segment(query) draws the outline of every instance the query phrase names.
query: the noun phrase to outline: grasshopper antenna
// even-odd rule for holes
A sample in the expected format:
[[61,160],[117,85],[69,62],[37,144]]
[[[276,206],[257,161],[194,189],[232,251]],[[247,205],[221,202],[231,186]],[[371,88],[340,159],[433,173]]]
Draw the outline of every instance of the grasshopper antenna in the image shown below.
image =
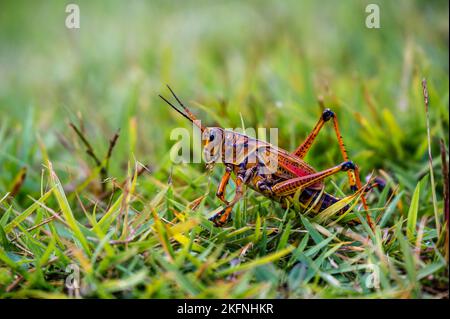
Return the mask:
[[168,84],[167,86],[171,93],[185,112],[185,113],[182,112],[176,107],[166,99],[163,96],[159,95],[163,100],[167,103],[179,113],[183,115],[184,117],[188,119],[200,128],[200,129],[202,133],[205,129],[206,128],[202,126],[197,119],[189,109],[185,106],[174,92],[170,87]]
[[170,102],[164,97],[163,96],[159,94],[158,96],[162,99],[175,110],[184,117],[191,121],[192,121],[187,115],[182,112]]
[[169,85],[166,85],[167,87],[170,91],[179,104],[183,109],[185,111],[190,115],[192,115],[192,117],[194,117],[193,115],[181,101],[170,87]]

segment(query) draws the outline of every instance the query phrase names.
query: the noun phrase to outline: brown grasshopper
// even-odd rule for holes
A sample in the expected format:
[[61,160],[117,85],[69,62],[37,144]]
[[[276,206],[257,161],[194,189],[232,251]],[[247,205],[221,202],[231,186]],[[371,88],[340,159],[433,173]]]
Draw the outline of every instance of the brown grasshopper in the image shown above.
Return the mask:
[[[211,165],[220,160],[225,166],[225,172],[218,187],[216,195],[225,205],[224,209],[209,219],[217,226],[222,226],[230,219],[232,208],[244,195],[243,185],[247,185],[254,190],[280,203],[285,207],[289,202],[296,201],[303,210],[320,212],[341,200],[341,199],[324,192],[324,179],[341,171],[347,172],[350,186],[352,191],[361,193],[360,197],[363,207],[367,212],[368,208],[364,195],[367,190],[362,187],[357,166],[349,159],[339,128],[336,114],[329,109],[325,109],[312,131],[301,145],[292,153],[265,142],[243,134],[217,127],[205,127],[180,100],[168,85],[170,91],[183,110],[176,107],[164,97],[159,95],[164,101],[179,113],[197,126],[201,130],[205,156],[210,159],[206,165]],[[318,172],[310,165],[303,160],[325,123],[330,121],[333,123],[339,147],[343,158],[343,162],[331,168]],[[230,202],[225,199],[225,191],[233,171],[234,172],[236,188],[234,197]],[[373,226],[369,214],[367,214],[368,225]],[[349,206],[345,206],[340,212],[346,211]]]

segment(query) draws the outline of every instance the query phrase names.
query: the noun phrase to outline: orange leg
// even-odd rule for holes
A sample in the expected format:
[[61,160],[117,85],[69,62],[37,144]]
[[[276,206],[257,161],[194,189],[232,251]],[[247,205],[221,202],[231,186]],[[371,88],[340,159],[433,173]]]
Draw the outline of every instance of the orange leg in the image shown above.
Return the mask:
[[318,135],[318,134],[326,122],[334,116],[334,113],[328,109],[323,112],[323,113],[319,120],[311,132],[304,141],[292,154],[302,159],[304,158]]
[[[332,119],[334,129],[342,156],[345,162],[349,162],[349,159],[342,136],[339,129],[337,117],[330,109],[326,109],[312,131],[307,137],[303,143],[292,153],[300,158],[304,158],[311,147],[319,132],[326,122]],[[350,186],[353,192],[354,191],[358,190],[362,187],[359,175],[359,170],[356,164],[354,168],[347,171]],[[368,211],[368,207],[363,193],[361,199],[364,209]],[[371,220],[369,215],[367,215],[368,223],[372,226]]]
[[327,177],[335,174],[342,171],[346,171],[355,169],[355,166],[352,162],[348,161],[340,164],[336,166],[323,171],[305,176],[293,178],[282,182],[278,183],[271,187],[271,190],[275,196],[284,196],[289,195],[296,192],[300,188],[305,188],[314,184],[322,180]]
[[215,226],[223,226],[229,220],[233,207],[242,197],[244,192],[243,191],[243,178],[240,174],[236,179],[236,188],[235,195],[232,201],[222,210],[218,213],[213,216],[208,220],[210,220],[214,222]]
[[[326,122],[333,118],[333,124],[336,135],[341,153],[344,161],[349,161],[348,155],[344,144],[343,139],[338,126],[337,116],[330,109],[326,109],[312,131],[307,137],[303,143],[293,152],[293,155],[303,159],[307,153],[310,149],[318,134]],[[348,173],[349,177],[350,185],[353,189],[356,184],[356,180],[353,173],[350,170]]]
[[239,170],[237,174],[235,184],[236,184],[235,195],[232,201],[228,203],[225,199],[225,189],[227,184],[228,184],[233,167],[232,165],[226,165],[226,171],[224,175],[218,188],[217,195],[226,205],[224,209],[210,218],[209,220],[213,221],[216,226],[222,226],[229,220],[231,213],[232,209],[237,202],[241,199],[244,193],[243,187],[248,181],[257,171],[258,166],[256,165],[249,168],[247,166],[248,161],[248,157],[246,157],[239,166]]
[[227,165],[226,168],[226,170],[222,178],[217,190],[216,195],[221,201],[227,205],[229,204],[225,197],[226,186],[228,185],[229,181],[231,175],[232,167]]
[[[359,173],[359,169],[356,165],[353,170],[348,171],[349,182],[352,190],[358,190],[362,188],[362,185],[360,179]],[[336,114],[333,117],[333,122],[335,131],[338,141],[340,150],[345,161],[348,161],[348,157],[343,140],[342,136],[339,129]],[[366,211],[369,209],[363,193],[362,193],[360,198],[364,208]],[[373,230],[373,225],[369,213],[367,213],[367,219],[370,226]]]

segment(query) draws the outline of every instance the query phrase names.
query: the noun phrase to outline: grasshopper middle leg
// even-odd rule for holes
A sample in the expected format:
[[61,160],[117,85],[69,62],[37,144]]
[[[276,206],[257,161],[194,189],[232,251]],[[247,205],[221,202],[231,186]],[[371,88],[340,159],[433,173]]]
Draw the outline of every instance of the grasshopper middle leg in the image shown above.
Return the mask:
[[226,170],[222,178],[217,190],[216,195],[224,204],[228,205],[229,203],[225,198],[225,196],[226,188],[229,182],[230,176],[231,178],[232,167],[231,165],[227,165],[226,168]]

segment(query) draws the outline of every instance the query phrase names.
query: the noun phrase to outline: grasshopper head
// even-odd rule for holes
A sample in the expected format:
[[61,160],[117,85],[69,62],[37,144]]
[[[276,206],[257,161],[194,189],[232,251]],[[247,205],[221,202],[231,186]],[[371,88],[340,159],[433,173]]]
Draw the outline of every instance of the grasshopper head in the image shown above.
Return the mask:
[[159,95],[166,103],[184,117],[191,121],[193,124],[199,128],[202,134],[202,138],[204,149],[204,157],[207,167],[211,168],[217,161],[221,159],[221,152],[224,139],[224,130],[219,127],[204,127],[201,123],[194,115],[184,104],[173,91],[169,86],[167,86],[171,93],[178,103],[180,107],[178,107],[173,104],[165,98],[163,96]]
[[221,152],[223,143],[224,133],[223,129],[218,127],[206,127],[202,134],[202,139],[204,148],[203,152],[205,161],[207,165],[211,165],[220,160],[221,156]]

